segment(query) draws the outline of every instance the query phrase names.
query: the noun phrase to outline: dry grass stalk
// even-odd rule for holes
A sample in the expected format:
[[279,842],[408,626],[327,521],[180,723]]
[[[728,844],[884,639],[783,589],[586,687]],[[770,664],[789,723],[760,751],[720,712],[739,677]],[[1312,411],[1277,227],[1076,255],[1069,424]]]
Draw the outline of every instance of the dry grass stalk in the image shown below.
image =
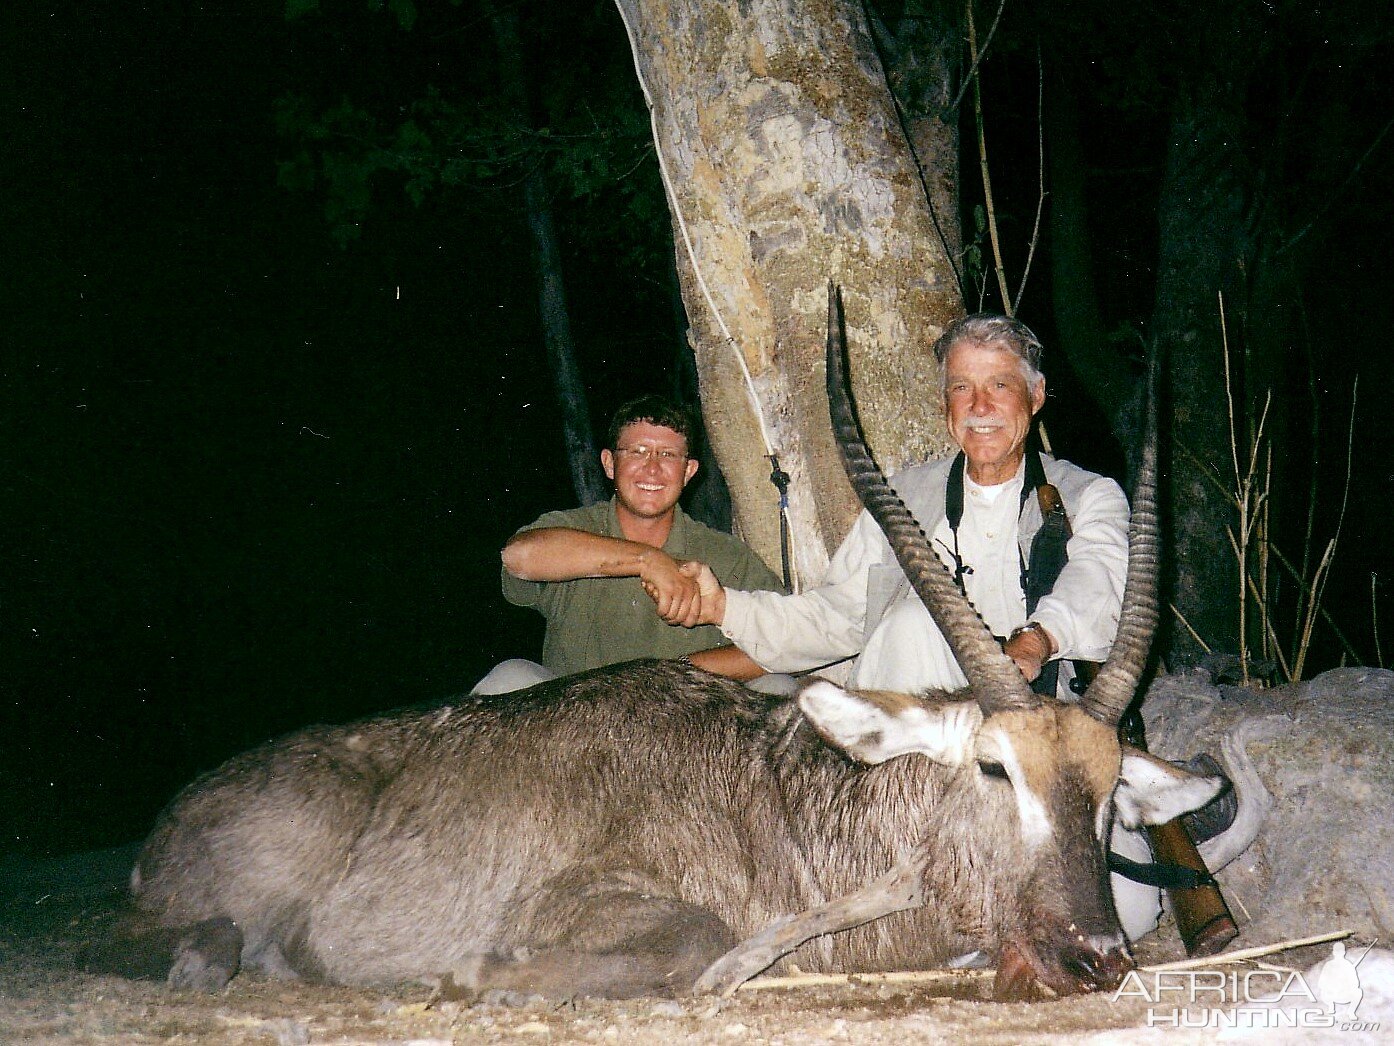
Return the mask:
[[988,232],[994,260],[994,268],[1004,312],[1011,316],[1012,302],[1008,287],[995,214],[995,209],[987,150],[980,75],[977,68],[980,58],[972,4],[966,7],[967,36],[973,69],[972,78],[979,164],[984,193],[985,209],[988,216]]
[[1207,968],[1216,965],[1242,962],[1285,951],[1346,939],[1353,935],[1354,930],[1342,930],[1319,935],[1282,941],[1267,945],[1257,946],[1209,956],[1141,967],[1144,972],[1163,972]]
[[888,984],[929,984],[947,982],[970,982],[994,976],[996,971],[989,969],[954,970],[899,971],[843,974],[799,974],[755,978],[740,985],[738,991],[751,991],[837,985],[878,986]]
[[[797,974],[754,978],[740,985],[737,991],[752,991],[838,985],[876,986],[890,984],[931,984],[975,981],[996,975],[993,969],[965,970],[890,971],[884,972],[839,974],[835,973]],[[1254,960],[1282,952],[1345,939],[1353,935],[1353,930],[1343,930],[1302,938],[1292,939],[1205,957],[1139,967],[1142,972],[1167,972],[1206,968]]]
[[1311,594],[1303,624],[1300,645],[1294,657],[1294,678],[1300,680],[1310,642],[1311,634],[1315,621],[1315,609],[1320,606],[1325,586],[1330,574],[1331,564],[1344,521],[1348,502],[1352,477],[1353,459],[1353,438],[1358,386],[1358,375],[1352,386],[1351,412],[1348,429],[1346,468],[1341,504],[1334,535],[1327,544],[1325,551],[1314,573],[1310,590]]
[[1208,654],[1212,652],[1209,646],[1194,628],[1185,616],[1175,604],[1169,603],[1168,606],[1175,616],[1186,629],[1197,644]]
[[[1249,614],[1255,614],[1264,661],[1275,662],[1284,681],[1294,683],[1303,677],[1317,617],[1327,622],[1352,661],[1362,659],[1321,603],[1329,577],[1349,498],[1353,458],[1353,435],[1358,378],[1353,389],[1347,444],[1346,473],[1335,535],[1328,541],[1314,571],[1308,574],[1317,493],[1315,480],[1309,495],[1307,538],[1304,542],[1302,570],[1297,570],[1270,539],[1270,513],[1273,478],[1273,452],[1265,432],[1272,403],[1271,389],[1266,396],[1248,444],[1246,460],[1241,457],[1222,294],[1219,299],[1224,359],[1226,401],[1229,427],[1231,477],[1227,484],[1213,464],[1202,462],[1188,446],[1179,445],[1202,475],[1228,501],[1238,516],[1238,526],[1225,528],[1240,573],[1237,599],[1242,682],[1250,683]],[[1274,598],[1270,583],[1270,555],[1289,574],[1297,587],[1297,607],[1290,647],[1286,652],[1273,619]],[[1171,608],[1194,638],[1208,653],[1210,649],[1175,607]]]

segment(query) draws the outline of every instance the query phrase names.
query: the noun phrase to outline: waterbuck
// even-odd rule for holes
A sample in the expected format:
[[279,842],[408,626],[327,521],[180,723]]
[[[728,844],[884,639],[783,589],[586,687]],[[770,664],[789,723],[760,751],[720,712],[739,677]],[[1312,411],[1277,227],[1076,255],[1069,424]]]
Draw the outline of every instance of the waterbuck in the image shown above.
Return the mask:
[[1041,984],[1063,994],[1112,987],[1132,965],[1109,894],[1104,844],[1114,819],[1128,826],[1165,821],[1214,797],[1220,780],[1194,777],[1119,744],[1116,724],[1132,699],[1156,621],[1155,437],[1150,441],[1137,491],[1122,621],[1109,661],[1077,705],[1035,696],[957,588],[862,446],[843,387],[841,305],[830,300],[829,383],[835,428],[854,484],[964,667],[971,688],[955,694],[852,693],[818,680],[792,698],[767,697],[679,662],[634,662],[546,683],[523,692],[392,714],[348,725],[313,727],[243,754],[189,786],[160,817],[131,877],[135,906],[166,930],[173,949],[162,961],[174,986],[217,988],[243,967],[333,983],[367,984],[449,976],[472,989],[521,988],[561,996],[683,993],[712,961],[774,919],[852,893],[898,866],[915,867],[923,904],[805,944],[792,958],[806,971],[922,968],[979,948],[996,955],[998,995],[1023,998]]

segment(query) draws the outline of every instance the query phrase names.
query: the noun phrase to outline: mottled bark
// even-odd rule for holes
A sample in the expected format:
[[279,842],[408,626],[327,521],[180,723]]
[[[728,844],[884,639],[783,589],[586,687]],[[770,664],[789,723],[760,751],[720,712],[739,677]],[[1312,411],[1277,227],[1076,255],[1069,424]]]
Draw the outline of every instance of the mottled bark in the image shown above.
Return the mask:
[[688,407],[697,415],[703,430],[698,452],[699,472],[684,494],[686,511],[694,518],[716,529],[729,532],[732,526],[731,494],[713,450],[705,419],[701,416],[700,381],[696,361],[688,335],[688,322],[682,302],[676,269],[672,268],[670,272],[675,334],[672,390],[674,398]]
[[734,526],[772,565],[778,563],[777,493],[770,484],[768,454],[775,453],[793,480],[790,508],[796,575],[802,584],[817,580],[858,510],[830,435],[822,372],[827,280],[845,287],[853,385],[870,445],[889,470],[942,453],[949,446],[939,406],[938,373],[929,348],[946,323],[961,313],[961,301],[859,4],[838,0],[720,2],[716,0],[616,0],[632,37],[640,77],[652,104],[658,150],[673,208],[678,267],[692,332],[708,429],[732,493]]
[[[540,161],[533,164],[523,179],[524,207],[538,283],[539,310],[547,356],[563,424],[563,438],[573,487],[579,505],[594,504],[608,496],[591,427],[588,399],[577,363],[546,175]],[[515,8],[488,5],[499,57],[501,94],[520,126],[529,126],[528,88]]]
[[960,160],[959,110],[954,103],[960,81],[965,50],[960,20],[963,5],[942,0],[916,0],[907,4],[894,28],[877,23],[877,37],[889,85],[898,106],[903,126],[919,168],[934,224],[946,256],[952,260],[961,291],[963,270],[961,214],[959,194]]

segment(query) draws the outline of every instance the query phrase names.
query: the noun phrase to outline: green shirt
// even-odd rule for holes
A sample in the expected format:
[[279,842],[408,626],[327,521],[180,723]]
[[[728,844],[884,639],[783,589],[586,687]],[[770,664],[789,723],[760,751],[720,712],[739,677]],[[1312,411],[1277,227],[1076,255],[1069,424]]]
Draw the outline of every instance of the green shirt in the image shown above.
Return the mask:
[[[586,578],[556,582],[533,582],[517,578],[502,570],[502,594],[513,605],[534,607],[547,619],[542,664],[560,676],[641,657],[673,658],[730,643],[715,625],[690,628],[663,623],[638,577]],[[709,565],[723,585],[744,590],[784,591],[780,581],[748,546],[730,535],[708,528],[676,507],[674,522],[662,551],[679,561],[697,559]],[[519,532],[542,528],[565,527],[623,540],[613,500],[590,506],[547,513]]]

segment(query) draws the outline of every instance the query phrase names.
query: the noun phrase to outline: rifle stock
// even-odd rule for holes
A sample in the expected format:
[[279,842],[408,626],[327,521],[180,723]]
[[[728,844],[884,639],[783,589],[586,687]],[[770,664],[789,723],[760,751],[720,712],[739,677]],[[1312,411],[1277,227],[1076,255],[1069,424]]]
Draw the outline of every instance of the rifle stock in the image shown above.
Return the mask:
[[[1179,933],[1189,956],[1202,957],[1219,953],[1238,936],[1238,929],[1218,886],[1211,878],[1209,883],[1192,888],[1171,888],[1167,890]],[[1203,860],[1186,828],[1178,818],[1164,824],[1145,828],[1157,862],[1179,865],[1209,876]]]

